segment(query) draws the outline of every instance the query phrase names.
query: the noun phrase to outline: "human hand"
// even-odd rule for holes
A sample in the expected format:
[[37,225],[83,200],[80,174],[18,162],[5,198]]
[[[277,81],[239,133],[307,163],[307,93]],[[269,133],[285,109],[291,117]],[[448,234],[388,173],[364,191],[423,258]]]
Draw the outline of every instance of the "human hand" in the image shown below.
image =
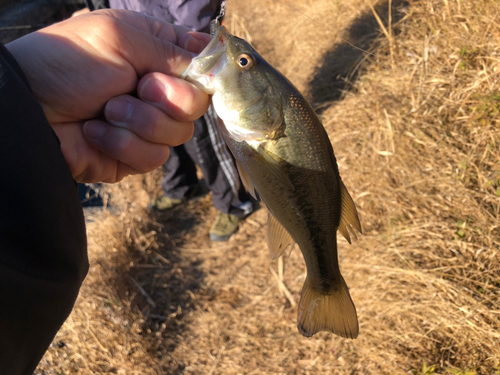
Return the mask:
[[199,53],[210,40],[208,35],[190,31],[186,28],[171,25],[138,13],[120,10],[101,10],[73,18],[40,30],[6,45],[21,66],[37,99],[40,103],[49,122],[60,139],[62,151],[74,178],[80,182],[116,182],[128,175],[151,171],[165,162],[169,154],[169,146],[176,146],[189,140],[193,133],[193,121],[203,115],[209,105],[209,97],[193,85],[178,78],[189,65],[193,53]]

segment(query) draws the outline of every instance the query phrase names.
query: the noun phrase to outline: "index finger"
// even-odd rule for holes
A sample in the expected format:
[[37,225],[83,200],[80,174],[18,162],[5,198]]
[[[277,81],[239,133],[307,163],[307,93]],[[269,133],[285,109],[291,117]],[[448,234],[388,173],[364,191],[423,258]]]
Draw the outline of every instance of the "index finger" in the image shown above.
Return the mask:
[[[107,17],[104,21],[108,23],[111,28],[117,30],[108,40],[129,64],[133,66],[139,77],[151,72],[159,72],[179,77],[190,63],[194,52],[200,52],[210,41],[210,35],[192,31],[184,26],[173,25],[143,14],[124,10],[103,10],[90,13],[88,17]],[[186,50],[187,46],[191,46],[191,51]],[[198,51],[192,49],[195,45]],[[198,42],[194,44],[193,39]]]
[[187,27],[171,24],[145,14],[130,11],[121,9],[104,9],[98,11],[92,12],[92,16],[108,15],[117,20],[120,20],[138,30],[158,38],[178,45],[181,37],[185,34],[189,32],[201,34],[193,31]]

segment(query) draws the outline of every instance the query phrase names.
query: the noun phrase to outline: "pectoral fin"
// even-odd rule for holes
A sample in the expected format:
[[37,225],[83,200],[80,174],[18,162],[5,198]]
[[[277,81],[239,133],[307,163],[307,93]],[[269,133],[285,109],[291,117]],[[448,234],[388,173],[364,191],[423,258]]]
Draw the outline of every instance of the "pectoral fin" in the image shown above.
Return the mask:
[[268,214],[267,237],[268,248],[270,256],[273,260],[279,258],[283,253],[289,246],[293,246],[295,242],[288,232],[269,211]]
[[361,227],[357,211],[355,205],[344,184],[341,180],[341,218],[340,223],[338,229],[350,244],[351,240],[348,228],[350,228],[351,232],[355,239],[357,239],[356,233],[354,232],[351,227],[354,227],[356,229],[361,233],[362,233]]
[[236,161],[236,165],[239,173],[240,178],[245,188],[252,197],[257,200],[257,195],[254,187],[247,173],[243,167],[242,167],[238,161]]
[[268,172],[278,180],[281,185],[287,189],[294,191],[295,189],[292,183],[284,171],[277,156],[271,155],[266,151],[262,145],[260,145],[256,149],[257,153],[255,157],[259,164],[263,166]]

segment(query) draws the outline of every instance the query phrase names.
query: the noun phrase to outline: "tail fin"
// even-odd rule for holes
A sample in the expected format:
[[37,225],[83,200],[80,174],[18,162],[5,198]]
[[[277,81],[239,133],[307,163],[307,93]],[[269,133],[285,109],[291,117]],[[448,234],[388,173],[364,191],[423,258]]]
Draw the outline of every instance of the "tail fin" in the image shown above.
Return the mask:
[[346,338],[357,338],[359,329],[357,316],[355,307],[351,298],[346,283],[341,276],[341,282],[337,290],[328,291],[328,294],[321,290],[311,288],[307,279],[304,284],[298,309],[298,328],[300,333],[306,337],[310,337],[320,331],[329,331]]

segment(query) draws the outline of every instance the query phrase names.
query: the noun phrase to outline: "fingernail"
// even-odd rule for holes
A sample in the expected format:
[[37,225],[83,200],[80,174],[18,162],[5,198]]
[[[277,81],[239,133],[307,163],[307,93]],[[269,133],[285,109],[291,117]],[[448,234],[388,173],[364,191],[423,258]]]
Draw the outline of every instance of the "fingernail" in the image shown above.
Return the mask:
[[83,131],[86,137],[91,138],[97,139],[101,138],[104,134],[106,130],[106,128],[101,122],[97,121],[88,121],[84,124]]
[[119,97],[120,98],[114,98],[109,101],[106,105],[105,110],[105,116],[108,121],[113,122],[117,124],[123,123],[131,117],[133,109],[133,104],[123,98]]
[[184,49],[190,52],[195,53],[199,53],[203,48],[202,49],[203,46],[201,42],[195,38],[189,35],[186,40],[184,44]]
[[169,87],[165,84],[157,79],[149,78],[143,85],[139,94],[142,99],[151,103],[158,104],[165,101],[168,96]]

